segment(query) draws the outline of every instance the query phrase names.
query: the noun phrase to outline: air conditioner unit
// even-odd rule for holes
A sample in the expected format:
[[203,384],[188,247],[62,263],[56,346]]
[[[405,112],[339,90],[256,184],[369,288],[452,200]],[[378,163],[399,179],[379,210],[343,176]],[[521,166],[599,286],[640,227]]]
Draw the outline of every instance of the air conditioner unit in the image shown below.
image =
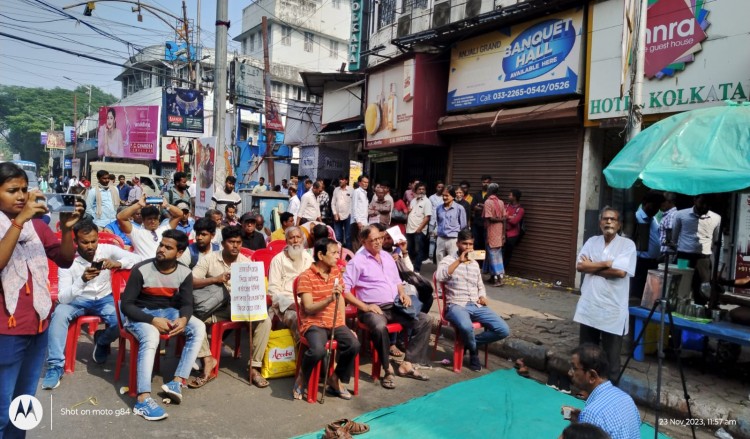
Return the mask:
[[397,39],[411,34],[411,14],[405,14],[398,18],[397,27]]
[[465,18],[471,18],[476,16],[480,13],[482,4],[482,0],[467,0],[465,7]]
[[444,1],[446,2],[436,3],[433,8],[432,21],[432,28],[437,28],[445,26],[450,23],[450,15],[451,7],[449,1]]

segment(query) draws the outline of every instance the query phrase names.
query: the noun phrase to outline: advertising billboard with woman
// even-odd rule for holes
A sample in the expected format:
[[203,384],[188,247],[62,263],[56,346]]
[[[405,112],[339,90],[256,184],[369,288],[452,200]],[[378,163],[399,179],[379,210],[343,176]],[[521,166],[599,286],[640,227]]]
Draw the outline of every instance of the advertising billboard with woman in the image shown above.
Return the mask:
[[126,158],[145,160],[157,159],[159,131],[159,106],[118,106],[116,107],[99,107],[98,156]]

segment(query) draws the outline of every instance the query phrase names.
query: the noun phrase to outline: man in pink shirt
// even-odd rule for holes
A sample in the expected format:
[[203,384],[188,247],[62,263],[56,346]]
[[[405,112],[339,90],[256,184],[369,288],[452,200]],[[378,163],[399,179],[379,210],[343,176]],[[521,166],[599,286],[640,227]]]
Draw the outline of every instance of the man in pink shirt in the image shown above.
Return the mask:
[[[415,369],[413,364],[418,364],[424,361],[429,341],[431,322],[427,315],[420,312],[416,314],[416,318],[407,314],[393,303],[398,299],[408,309],[411,304],[411,297],[406,294],[399,276],[397,267],[391,255],[382,250],[383,241],[385,232],[379,231],[377,227],[371,225],[361,231],[359,237],[366,251],[359,251],[347,265],[344,277],[346,301],[358,307],[360,321],[367,325],[371,333],[373,343],[378,352],[385,370],[385,375],[381,382],[382,387],[389,389],[395,388],[394,373],[400,376],[425,381],[430,379]],[[390,323],[398,323],[411,333],[405,359],[395,372],[389,361],[390,340],[386,325]],[[351,292],[355,290],[356,296]]]

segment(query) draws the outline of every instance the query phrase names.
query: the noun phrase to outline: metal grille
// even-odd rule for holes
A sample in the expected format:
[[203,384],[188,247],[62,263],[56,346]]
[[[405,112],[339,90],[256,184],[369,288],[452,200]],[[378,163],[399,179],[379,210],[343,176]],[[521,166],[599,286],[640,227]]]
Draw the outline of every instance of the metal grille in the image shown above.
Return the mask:
[[523,193],[521,203],[525,210],[526,235],[515,250],[508,272],[522,277],[560,283],[571,287],[574,283],[577,227],[578,221],[580,158],[583,140],[582,132],[578,127],[506,132],[496,135],[459,136],[453,139],[451,151],[451,183],[469,180],[473,192],[481,190],[480,175],[489,173],[495,182],[500,183],[501,197],[505,202],[510,189],[519,189]]

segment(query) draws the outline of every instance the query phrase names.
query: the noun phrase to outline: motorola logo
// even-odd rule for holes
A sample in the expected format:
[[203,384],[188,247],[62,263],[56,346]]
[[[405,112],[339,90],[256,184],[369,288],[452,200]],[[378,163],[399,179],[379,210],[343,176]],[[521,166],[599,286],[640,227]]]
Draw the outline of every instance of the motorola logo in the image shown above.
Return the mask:
[[11,402],[9,409],[9,417],[12,424],[17,428],[21,430],[30,430],[38,426],[42,419],[43,415],[43,410],[42,405],[38,399],[30,395],[20,395]]

